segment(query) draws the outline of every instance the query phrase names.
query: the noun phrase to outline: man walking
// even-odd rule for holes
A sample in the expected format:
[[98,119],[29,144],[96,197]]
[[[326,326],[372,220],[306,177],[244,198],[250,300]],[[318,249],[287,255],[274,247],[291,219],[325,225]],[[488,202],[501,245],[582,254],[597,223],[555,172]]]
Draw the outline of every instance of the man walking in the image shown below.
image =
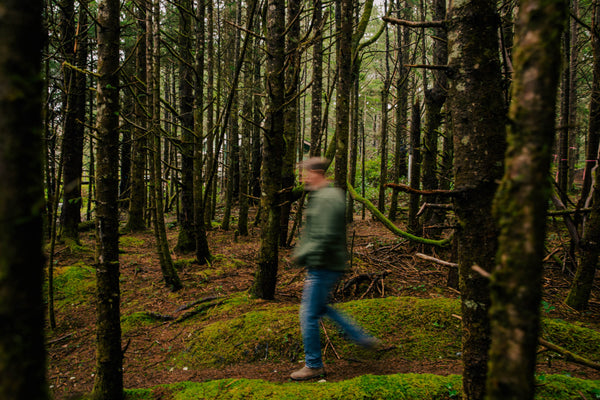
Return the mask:
[[312,192],[309,198],[309,205],[306,211],[306,224],[300,242],[293,254],[295,262],[308,268],[304,286],[300,311],[300,319],[305,355],[305,366],[291,374],[292,380],[305,380],[325,375],[321,352],[319,324],[320,318],[325,315],[332,319],[348,336],[352,341],[366,348],[375,348],[380,340],[368,334],[350,318],[327,304],[331,292],[347,267],[346,231],[345,226],[345,195],[341,189],[333,187],[325,176],[328,160],[314,157],[304,162],[303,181],[306,189]]

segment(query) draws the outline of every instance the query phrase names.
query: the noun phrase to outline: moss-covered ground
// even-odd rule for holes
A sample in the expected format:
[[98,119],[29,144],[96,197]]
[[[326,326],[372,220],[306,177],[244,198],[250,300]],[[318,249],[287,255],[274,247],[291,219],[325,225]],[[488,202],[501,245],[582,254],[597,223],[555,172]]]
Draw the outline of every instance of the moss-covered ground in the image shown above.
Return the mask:
[[[325,320],[322,330],[322,345],[327,372],[325,382],[290,382],[288,373],[302,365],[303,355],[298,315],[304,272],[289,261],[289,252],[282,249],[276,299],[272,301],[251,299],[246,292],[253,280],[258,243],[258,231],[254,228],[250,237],[234,239],[233,232],[209,231],[213,254],[210,264],[201,266],[195,263],[192,255],[172,255],[185,288],[175,293],[168,292],[163,283],[151,231],[121,236],[121,323],[125,353],[124,376],[128,399],[392,399],[458,399],[461,395],[461,334],[459,293],[444,286],[446,269],[413,259],[406,245],[391,236],[375,222],[366,221],[356,225],[357,234],[354,243],[353,271],[342,283],[362,274],[387,274],[384,281],[371,284],[368,280],[346,288],[341,284],[334,297],[335,306],[352,317],[384,342],[383,348],[373,352],[365,350],[347,341],[330,321]],[[54,282],[57,328],[48,332],[49,383],[55,399],[84,397],[92,388],[95,365],[95,272],[93,233],[83,234],[81,248],[59,248],[54,273]],[[600,313],[593,303],[590,310],[579,314],[561,304],[567,279],[549,267],[546,279],[554,283],[546,286],[542,306],[542,334],[545,339],[596,362],[600,361]],[[600,372],[570,363],[556,353],[542,351],[538,360],[538,399],[600,399]],[[167,233],[172,246],[176,243],[177,230],[174,224]]]

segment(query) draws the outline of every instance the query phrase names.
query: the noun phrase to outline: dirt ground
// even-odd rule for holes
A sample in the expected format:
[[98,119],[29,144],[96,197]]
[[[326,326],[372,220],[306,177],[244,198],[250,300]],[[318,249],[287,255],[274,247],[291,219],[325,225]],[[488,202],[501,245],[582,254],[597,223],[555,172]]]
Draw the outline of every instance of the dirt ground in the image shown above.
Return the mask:
[[[141,240],[124,241],[120,258],[121,267],[122,315],[144,310],[164,315],[174,315],[180,306],[207,296],[224,296],[249,289],[253,280],[259,244],[259,228],[252,228],[249,236],[237,238],[233,231],[211,230],[208,234],[212,254],[243,261],[233,270],[200,283],[197,271],[206,267],[190,264],[179,271],[184,288],[176,293],[170,293],[163,284],[152,230],[126,236]],[[338,301],[385,296],[446,297],[457,298],[460,292],[446,286],[447,268],[419,258],[415,254],[423,251],[441,259],[450,258],[446,250],[434,252],[397,238],[379,223],[368,217],[364,220],[357,214],[355,221],[348,229],[349,241],[356,261],[349,279],[360,274],[386,274],[381,284],[360,286],[354,293],[337,294]],[[290,372],[302,365],[297,362],[262,362],[210,369],[188,370],[173,367],[169,361],[172,354],[184,350],[193,329],[191,325],[164,322],[123,336],[124,358],[124,383],[126,388],[141,388],[182,381],[201,381],[224,378],[253,378],[279,382],[288,381]],[[95,361],[95,310],[93,304],[74,304],[57,311],[57,329],[47,331],[48,375],[52,392],[56,399],[76,398],[78,394],[89,392],[93,385]],[[461,362],[456,360],[418,361],[400,359],[388,360],[384,363],[374,360],[362,361],[341,359],[327,365],[327,381],[338,381],[365,374],[430,373],[444,375],[461,373]],[[546,265],[543,315],[571,321],[583,321],[600,331],[600,290],[596,284],[589,312],[580,313],[566,307],[562,302],[568,289],[572,274],[550,260]],[[302,289],[303,270],[290,262],[290,249],[282,249],[275,302],[285,305],[299,303]],[[600,380],[600,371],[566,362],[557,357],[550,362],[539,363],[538,370],[547,373],[566,373],[576,377]],[[82,241],[91,251],[73,253],[63,245],[57,248],[59,266],[72,265],[79,261],[93,266],[93,234],[83,232]],[[177,240],[177,227],[171,223],[168,234],[172,249]],[[174,260],[189,260],[193,256],[173,254]]]

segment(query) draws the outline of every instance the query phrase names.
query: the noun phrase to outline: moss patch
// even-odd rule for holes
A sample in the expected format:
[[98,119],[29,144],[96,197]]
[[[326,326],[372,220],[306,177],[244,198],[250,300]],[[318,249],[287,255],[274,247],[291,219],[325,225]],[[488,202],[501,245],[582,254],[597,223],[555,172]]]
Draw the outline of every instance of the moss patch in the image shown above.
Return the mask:
[[[410,360],[428,360],[461,358],[461,330],[460,321],[451,315],[460,313],[459,301],[449,299],[423,299],[408,297],[390,297],[382,299],[370,299],[338,304],[337,308],[354,318],[371,333],[382,339],[385,345],[393,348],[384,352],[375,353],[366,351],[344,339],[331,321],[324,319],[328,335],[339,354],[346,358],[383,358],[400,357]],[[190,346],[174,360],[177,365],[195,367],[228,365],[241,362],[297,360],[302,358],[302,344],[297,305],[282,307],[272,303],[260,303],[244,294],[226,300],[223,304],[208,311],[203,317],[204,321],[218,314],[220,320],[198,329],[196,334],[191,338]],[[546,338],[577,353],[593,359],[600,358],[600,333],[564,322],[547,319],[543,323]],[[326,345],[326,337],[322,335],[322,346]]]
[[159,320],[146,312],[134,312],[134,313],[122,316],[121,317],[121,325],[122,333],[125,334],[129,333],[138,329],[146,327],[155,323]]
[[94,268],[85,264],[81,261],[73,265],[55,268],[54,285],[55,300],[58,307],[68,304],[79,304],[85,302],[91,301],[95,292],[96,284]]
[[[153,399],[157,398],[179,400],[206,399],[280,399],[285,400],[308,399],[359,399],[382,400],[392,399],[407,400],[441,400],[460,399],[462,395],[461,377],[456,375],[442,376],[427,374],[400,374],[381,376],[366,375],[349,380],[339,382],[309,383],[273,383],[260,380],[236,379],[217,380],[200,383],[186,382],[170,385],[161,386],[151,389],[126,391],[126,399]],[[552,400],[575,399],[581,398],[580,394],[594,400],[600,391],[600,381],[589,381],[555,375],[544,376],[543,385],[537,388],[536,399]]]
[[121,248],[124,247],[138,247],[144,245],[145,241],[143,239],[134,237],[132,236],[120,236],[119,239],[119,245]]

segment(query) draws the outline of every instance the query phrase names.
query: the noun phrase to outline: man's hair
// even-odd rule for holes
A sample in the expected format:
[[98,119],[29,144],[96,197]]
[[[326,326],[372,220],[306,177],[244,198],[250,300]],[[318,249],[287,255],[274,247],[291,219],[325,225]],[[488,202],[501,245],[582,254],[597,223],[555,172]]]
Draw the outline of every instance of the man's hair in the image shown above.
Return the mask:
[[300,164],[303,168],[307,170],[316,172],[320,172],[324,174],[329,164],[329,160],[325,158],[319,157],[311,157]]

